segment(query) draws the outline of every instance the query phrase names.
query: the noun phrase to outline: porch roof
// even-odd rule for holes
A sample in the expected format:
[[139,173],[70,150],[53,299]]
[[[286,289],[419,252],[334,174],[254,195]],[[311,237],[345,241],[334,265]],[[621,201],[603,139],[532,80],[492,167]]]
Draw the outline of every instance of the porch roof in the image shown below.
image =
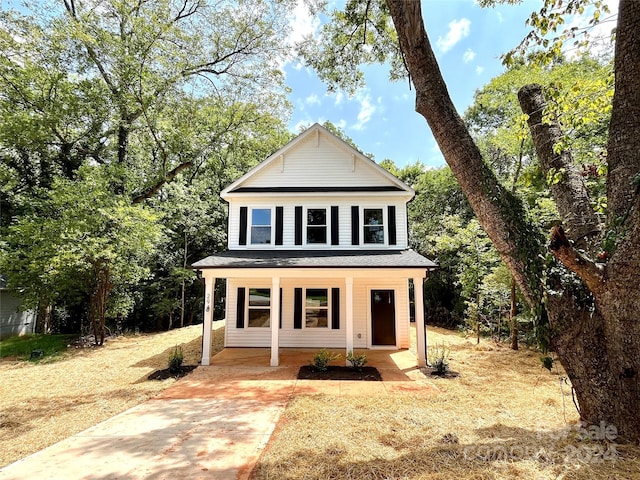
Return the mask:
[[217,253],[191,264],[191,268],[196,270],[216,268],[345,268],[415,268],[434,269],[439,268],[437,264],[414,251],[410,249],[403,250],[234,250]]

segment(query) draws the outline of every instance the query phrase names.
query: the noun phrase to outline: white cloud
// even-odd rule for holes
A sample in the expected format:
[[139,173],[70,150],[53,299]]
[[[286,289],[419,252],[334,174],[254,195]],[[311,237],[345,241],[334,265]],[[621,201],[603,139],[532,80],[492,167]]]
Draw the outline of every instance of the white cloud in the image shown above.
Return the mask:
[[412,100],[413,98],[410,94],[405,92],[400,95],[394,95],[393,98],[394,101],[403,101]]
[[320,27],[320,19],[311,15],[308,8],[303,0],[298,0],[297,4],[293,11],[289,24],[291,28],[291,33],[289,34],[288,41],[289,45],[292,45],[303,40],[308,35],[316,36]]
[[461,18],[463,19],[453,21],[449,23],[449,30],[444,38],[439,36],[436,43],[438,47],[443,53],[449,50],[464,38],[470,34],[470,28],[471,22],[466,18]]
[[362,91],[355,95],[355,100],[360,103],[360,108],[359,112],[357,116],[357,122],[352,128],[356,130],[361,130],[364,128],[365,124],[369,122],[376,111],[377,107],[371,102],[371,98],[369,94]]
[[308,105],[320,105],[321,101],[317,94],[314,93],[305,98],[305,103]]
[[475,70],[475,73],[478,75],[482,74],[484,70],[484,67],[480,66],[477,66]]
[[334,105],[339,105],[343,102],[344,98],[344,95],[342,91],[338,91],[335,95],[335,98]]
[[471,48],[467,49],[463,55],[463,62],[466,63],[473,61],[476,56],[476,54]]
[[344,130],[347,126],[347,121],[344,119],[340,119],[335,125],[342,130]]
[[293,125],[292,131],[297,134],[301,132],[302,130],[307,128],[311,126],[312,124],[311,120],[307,119],[306,119],[298,121],[294,126]]
[[[569,18],[567,22],[566,29],[576,28],[576,40],[580,40],[589,39],[589,44],[587,49],[590,54],[595,55],[613,55],[613,43],[610,41],[612,29],[616,27],[616,21],[618,13],[618,2],[611,0],[605,2],[609,9],[609,14],[601,12],[600,22],[592,27],[589,22],[593,19],[595,7],[591,6],[587,7],[582,14],[577,14]],[[578,49],[574,47],[573,40],[565,43],[563,50],[568,59],[573,59],[583,52],[583,49]],[[587,37],[582,36],[586,33]]]

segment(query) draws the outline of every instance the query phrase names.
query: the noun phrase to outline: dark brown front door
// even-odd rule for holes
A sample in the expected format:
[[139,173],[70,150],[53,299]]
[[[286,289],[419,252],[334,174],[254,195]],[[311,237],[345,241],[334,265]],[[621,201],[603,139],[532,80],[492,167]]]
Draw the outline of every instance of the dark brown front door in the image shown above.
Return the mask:
[[387,345],[396,346],[395,315],[395,311],[394,290],[371,290],[371,312],[372,334],[372,345],[376,345],[383,346]]

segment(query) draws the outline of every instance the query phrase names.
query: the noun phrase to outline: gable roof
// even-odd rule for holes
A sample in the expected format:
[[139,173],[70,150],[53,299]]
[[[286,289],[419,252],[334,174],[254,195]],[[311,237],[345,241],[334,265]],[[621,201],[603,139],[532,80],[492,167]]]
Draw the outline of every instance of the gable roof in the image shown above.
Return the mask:
[[[304,193],[337,192],[394,192],[412,198],[415,194],[414,190],[373,161],[318,123],[317,122],[223,190],[221,194],[222,198],[248,193]],[[306,160],[299,154],[312,152],[311,146],[320,147],[321,139],[325,150],[319,154],[322,161],[316,159],[308,160],[307,165],[299,165]],[[323,184],[319,184],[323,173],[326,178],[335,169],[335,174]],[[287,174],[294,178],[287,179]]]

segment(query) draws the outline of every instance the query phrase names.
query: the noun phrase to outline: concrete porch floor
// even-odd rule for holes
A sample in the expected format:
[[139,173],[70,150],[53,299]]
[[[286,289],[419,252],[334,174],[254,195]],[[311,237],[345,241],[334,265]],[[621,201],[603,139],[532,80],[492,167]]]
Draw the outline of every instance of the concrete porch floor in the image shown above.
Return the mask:
[[[355,349],[354,354],[367,354],[367,366],[372,366],[381,369],[399,372],[417,370],[416,353],[408,349],[394,350],[381,350]],[[211,358],[211,365],[218,366],[252,367],[259,366],[270,366],[270,348],[226,348]],[[272,368],[291,367],[298,367],[311,363],[315,354],[319,352],[320,348],[279,348],[279,354],[280,366]],[[331,365],[345,365],[345,358],[346,354],[344,349],[327,349],[327,351],[340,356],[338,360],[331,362]]]
[[[160,394],[161,398],[181,399],[192,398],[245,398],[258,401],[288,398],[295,395],[308,395],[312,394],[380,396],[398,394],[431,395],[439,393],[437,387],[427,379],[417,366],[415,353],[408,349],[398,350],[355,350],[356,354],[363,353],[367,354],[367,366],[376,367],[381,374],[382,382],[349,380],[297,380],[297,374],[300,367],[311,363],[314,355],[319,349],[280,348],[280,367],[270,367],[270,348],[226,348],[211,359],[211,366],[199,366],[194,372]],[[338,349],[329,349],[329,352],[340,354],[341,358],[330,365],[345,365],[345,351]]]

